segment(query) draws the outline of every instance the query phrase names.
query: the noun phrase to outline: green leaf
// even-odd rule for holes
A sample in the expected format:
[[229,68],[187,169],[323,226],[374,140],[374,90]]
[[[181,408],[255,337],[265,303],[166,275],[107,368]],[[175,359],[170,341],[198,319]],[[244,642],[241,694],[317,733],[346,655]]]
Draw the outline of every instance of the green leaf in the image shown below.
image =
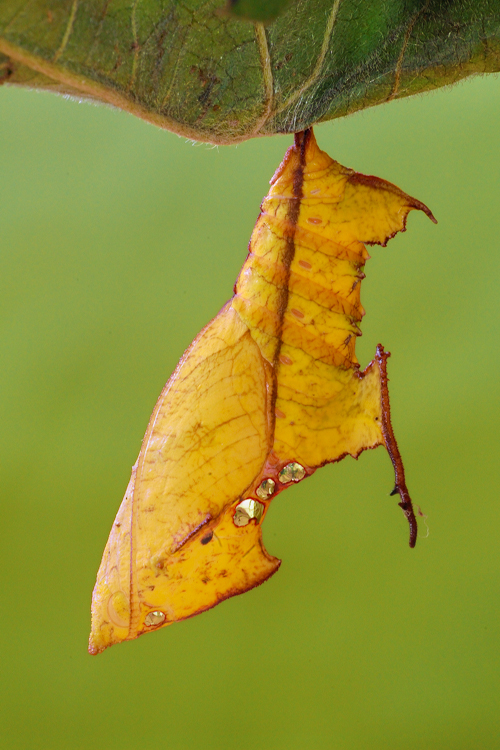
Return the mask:
[[214,143],[232,143],[256,136],[298,131],[317,122],[346,115],[367,107],[453,83],[470,75],[500,70],[500,0],[296,0],[269,26],[239,21],[221,13],[222,0],[29,0],[0,0],[0,77],[8,82],[107,102],[181,135]]
[[290,0],[228,0],[227,9],[228,14],[235,18],[252,21],[267,23],[277,18],[286,8],[290,4]]

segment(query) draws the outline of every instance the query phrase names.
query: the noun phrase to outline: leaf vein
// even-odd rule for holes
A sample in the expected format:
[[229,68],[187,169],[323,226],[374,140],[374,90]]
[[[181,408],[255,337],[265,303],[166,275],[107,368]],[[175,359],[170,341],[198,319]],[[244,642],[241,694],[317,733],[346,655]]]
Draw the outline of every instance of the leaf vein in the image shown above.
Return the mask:
[[270,117],[272,112],[274,93],[274,84],[271,60],[265,27],[263,23],[255,23],[255,34],[261,62],[264,87],[265,93],[264,112],[256,122],[253,133],[257,134]]
[[57,63],[60,58],[65,50],[72,32],[75,18],[78,7],[79,0],[73,0],[69,18],[61,43],[53,58],[52,62]]
[[291,95],[286,102],[277,109],[276,114],[279,114],[297,101],[301,97],[303,93],[313,85],[319,77],[321,72],[326,55],[328,51],[338,13],[342,0],[335,0],[328,19],[319,55],[314,68],[311,74],[302,85],[302,86]]

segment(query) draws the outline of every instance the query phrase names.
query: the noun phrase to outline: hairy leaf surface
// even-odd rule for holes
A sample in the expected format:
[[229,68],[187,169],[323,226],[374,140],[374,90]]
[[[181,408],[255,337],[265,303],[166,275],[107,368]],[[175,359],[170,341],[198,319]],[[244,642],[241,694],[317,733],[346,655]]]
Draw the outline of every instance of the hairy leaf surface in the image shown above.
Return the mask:
[[[0,7],[0,80],[104,101],[189,138],[216,143],[230,143],[280,132],[297,132],[317,122],[339,117],[367,107],[450,84],[472,74],[500,70],[500,0],[296,0],[269,25],[230,18],[222,0],[48,0],[2,0]],[[260,4],[241,4],[243,10]]]

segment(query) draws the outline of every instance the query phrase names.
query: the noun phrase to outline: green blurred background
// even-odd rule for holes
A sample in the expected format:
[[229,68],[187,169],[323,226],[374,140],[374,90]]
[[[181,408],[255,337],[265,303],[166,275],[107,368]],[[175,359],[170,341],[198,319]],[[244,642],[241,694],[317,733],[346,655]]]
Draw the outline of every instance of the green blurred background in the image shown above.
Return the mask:
[[0,90],[1,478],[2,675],[0,689],[2,748],[288,750],[333,748],[340,750],[474,750],[499,746],[498,384],[500,317],[498,306],[500,258],[499,166],[500,78],[487,77],[427,96],[393,103],[317,127],[318,144],[345,165],[388,179],[430,206],[440,224],[413,212],[407,229],[385,248],[373,247],[361,298],[367,311],[357,355],[365,366],[381,341],[389,350],[393,423],[406,466],[410,491],[427,516],[430,534],[409,550],[407,523],[392,497],[393,469],[383,448],[323,469],[275,500],[263,529],[268,551],[284,560],[280,572],[265,585],[200,616],[92,657],[87,654],[90,596],[103,549],[156,398],[187,345],[230,296],[267,183],[292,139],[276,137],[218,149],[194,145],[115,110],[4,87]]

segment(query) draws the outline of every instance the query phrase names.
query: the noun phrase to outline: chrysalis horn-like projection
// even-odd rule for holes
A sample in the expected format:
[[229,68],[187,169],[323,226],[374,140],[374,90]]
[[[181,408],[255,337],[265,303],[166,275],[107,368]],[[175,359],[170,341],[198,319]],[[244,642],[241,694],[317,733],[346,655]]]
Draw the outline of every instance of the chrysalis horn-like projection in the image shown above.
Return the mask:
[[341,166],[318,148],[312,130],[299,133],[272,180],[249,244],[249,253],[236,284],[234,296],[191,344],[163,391],[153,412],[131,480],[109,537],[93,593],[90,650],[95,655],[114,643],[127,640],[209,609],[225,599],[260,585],[277,570],[281,562],[267,553],[262,543],[261,525],[271,500],[284,489],[310,476],[319,466],[385,444],[395,468],[395,489],[410,526],[410,547],[416,543],[417,527],[400,456],[391,425],[386,370],[387,354],[379,344],[374,360],[361,372],[355,353],[355,344],[364,311],[360,301],[360,288],[368,255],[364,243],[385,245],[398,231],[404,231],[408,212],[417,208],[436,221],[427,207],[384,180],[360,174]]

